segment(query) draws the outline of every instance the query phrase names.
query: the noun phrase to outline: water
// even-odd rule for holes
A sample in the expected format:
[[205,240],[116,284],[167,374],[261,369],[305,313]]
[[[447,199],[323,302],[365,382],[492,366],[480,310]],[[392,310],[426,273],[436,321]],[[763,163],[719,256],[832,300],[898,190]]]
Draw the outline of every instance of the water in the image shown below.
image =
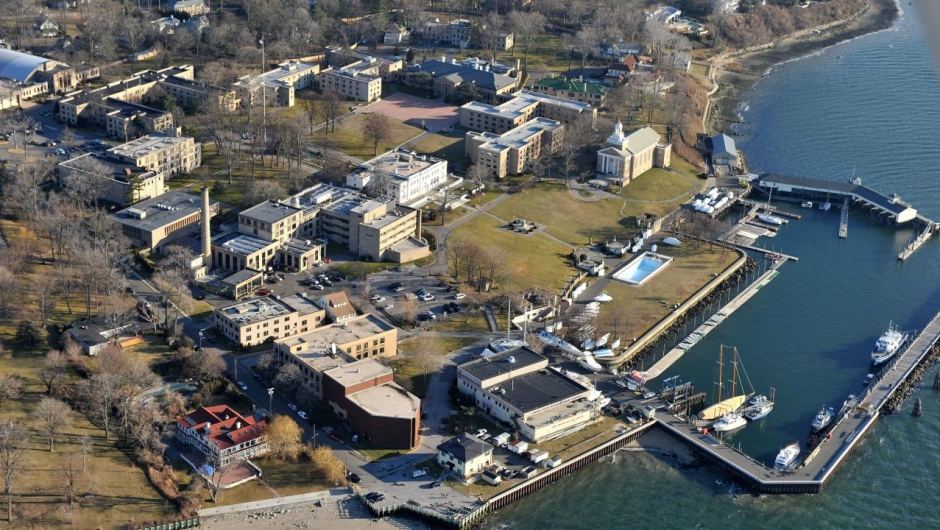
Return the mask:
[[[838,239],[839,212],[794,208],[805,217],[782,228],[778,237],[763,241],[801,260],[784,266],[781,275],[662,375],[695,381],[697,388],[713,391],[719,345],[737,346],[751,383],[762,394],[775,386],[777,407],[771,415],[733,435],[732,440],[755,458],[770,463],[781,446],[795,439],[805,441],[812,418],[824,402],[838,407],[848,394],[860,392],[874,342],[891,320],[904,330],[921,328],[940,308],[940,276],[936,275],[940,240],[930,240],[903,264],[895,256],[913,234],[876,225],[860,212],[850,216],[848,240]],[[487,525],[517,529],[566,528],[781,528],[931,528],[937,525],[932,504],[939,492],[940,460],[933,457],[940,432],[940,396],[930,389],[933,373],[924,378],[915,396],[924,399],[924,417],[912,419],[910,400],[899,414],[881,419],[821,496],[732,497],[713,468],[682,472],[655,455],[623,452],[516,503],[497,513]],[[844,43],[807,58],[777,66],[743,97],[739,145],[747,154],[751,169],[838,180],[856,175],[875,190],[899,194],[928,217],[940,220],[940,182],[932,174],[940,164],[940,105],[940,86],[915,8],[904,3],[905,15],[889,30]]]

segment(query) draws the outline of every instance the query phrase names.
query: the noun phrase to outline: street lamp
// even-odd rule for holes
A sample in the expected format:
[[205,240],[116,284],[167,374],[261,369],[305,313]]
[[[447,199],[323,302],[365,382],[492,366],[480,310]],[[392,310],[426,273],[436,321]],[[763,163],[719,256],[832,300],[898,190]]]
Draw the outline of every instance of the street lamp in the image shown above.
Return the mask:
[[272,387],[273,388],[268,388],[267,391],[269,398],[269,405],[268,414],[271,415],[273,414],[273,400],[274,388]]

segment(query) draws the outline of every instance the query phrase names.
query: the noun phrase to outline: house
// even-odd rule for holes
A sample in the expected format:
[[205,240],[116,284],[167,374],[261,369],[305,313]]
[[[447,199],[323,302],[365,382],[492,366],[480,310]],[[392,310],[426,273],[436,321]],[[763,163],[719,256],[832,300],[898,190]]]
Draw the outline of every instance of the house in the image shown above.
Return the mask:
[[730,136],[720,133],[710,138],[712,165],[727,165],[733,167],[738,167],[739,163],[739,159],[734,140]]
[[58,36],[60,32],[60,28],[57,23],[47,16],[41,16],[37,23],[36,27],[40,35],[43,37],[49,38]]
[[580,77],[576,79],[570,79],[562,77],[549,77],[544,78],[534,85],[533,90],[537,92],[570,99],[590,104],[596,107],[603,107],[606,101],[606,95],[610,88],[599,83],[587,81]]
[[671,6],[666,6],[660,8],[652,14],[653,16],[663,24],[667,26],[674,23],[678,19],[681,14],[681,10]]
[[191,17],[180,24],[180,27],[188,30],[197,35],[199,35],[204,31],[209,28],[210,24],[208,18],[204,15]]
[[622,63],[613,63],[609,65],[605,74],[605,81],[609,81],[614,83],[627,81],[631,72],[628,66]]
[[485,471],[492,464],[493,446],[480,440],[474,436],[466,435],[453,438],[437,446],[437,464],[459,477],[465,479]]
[[660,135],[650,127],[646,127],[627,135],[623,134],[622,124],[618,121],[614,128],[614,132],[607,140],[604,147],[598,151],[597,160],[597,172],[612,176],[611,180],[618,182],[622,187],[652,167],[666,167],[670,166],[671,150],[671,144],[665,143],[660,143]]
[[115,326],[100,320],[76,322],[66,331],[72,340],[81,347],[84,352],[90,356],[94,356],[110,344],[120,346],[128,341],[119,339],[120,336],[129,334],[136,337],[137,329],[137,324],[128,324]]
[[167,6],[169,10],[186,13],[192,16],[197,16],[209,13],[210,9],[205,3],[204,0],[169,0]]
[[357,316],[356,308],[351,304],[345,291],[339,291],[324,296],[318,299],[316,303],[320,307],[325,310],[327,315],[332,322],[337,323],[341,323]]
[[[195,411],[177,419],[176,438],[180,443],[194,448],[206,457],[207,461],[222,465],[262,455],[268,452],[269,448],[267,437],[267,423],[263,420],[259,421],[250,416],[243,416],[227,405],[218,405],[207,407],[201,407]],[[203,464],[188,456],[183,451],[182,456],[194,469]]]
[[385,29],[384,40],[384,44],[397,44],[408,41],[410,38],[411,33],[408,29],[401,25],[396,23],[392,23]]
[[158,33],[168,35],[174,34],[180,24],[181,21],[172,16],[166,16],[166,17],[156,20],[150,22],[152,28]]

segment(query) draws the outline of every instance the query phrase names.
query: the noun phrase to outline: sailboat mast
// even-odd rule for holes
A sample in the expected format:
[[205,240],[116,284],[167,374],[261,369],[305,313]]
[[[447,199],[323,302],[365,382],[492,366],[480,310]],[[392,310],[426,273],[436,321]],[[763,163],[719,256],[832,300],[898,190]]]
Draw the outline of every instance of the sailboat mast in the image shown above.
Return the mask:
[[719,370],[718,385],[717,398],[716,403],[720,403],[722,399],[723,373],[723,346],[720,346],[719,363]]
[[736,387],[737,365],[737,350],[735,346],[733,353],[733,370],[731,384],[732,382],[731,396],[732,399],[735,395]]

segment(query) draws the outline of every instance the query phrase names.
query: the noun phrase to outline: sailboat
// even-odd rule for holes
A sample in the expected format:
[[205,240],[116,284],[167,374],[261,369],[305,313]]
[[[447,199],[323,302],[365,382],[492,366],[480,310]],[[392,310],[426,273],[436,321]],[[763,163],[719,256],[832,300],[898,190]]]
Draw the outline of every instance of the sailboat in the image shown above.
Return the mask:
[[[511,310],[511,300],[509,300],[508,310],[507,335],[506,339],[496,339],[490,342],[490,348],[497,352],[505,351],[516,347],[527,346],[525,339],[525,330],[523,333],[523,339],[512,339],[511,336],[512,323]],[[527,320],[526,318],[523,325],[527,324]]]
[[[717,432],[726,432],[739,429],[746,426],[747,422],[744,414],[735,410],[724,415],[716,422],[713,425],[713,429]],[[733,370],[731,384],[731,397],[734,398],[737,384],[737,369],[738,365],[737,350],[734,350]]]
[[611,350],[615,350],[620,347],[621,341],[622,340],[618,337],[610,346]]
[[716,403],[702,410],[698,415],[700,420],[709,421],[714,421],[728,414],[738,411],[746,402],[751,395],[745,394],[735,395],[734,389],[736,385],[737,365],[737,351],[735,347],[734,352],[734,362],[735,364],[734,377],[732,381],[732,394],[729,398],[722,400],[723,345],[720,350],[719,361],[718,395]]
[[610,333],[607,333],[603,335],[596,341],[595,346],[595,348],[599,348],[604,346],[607,342],[610,336]]

